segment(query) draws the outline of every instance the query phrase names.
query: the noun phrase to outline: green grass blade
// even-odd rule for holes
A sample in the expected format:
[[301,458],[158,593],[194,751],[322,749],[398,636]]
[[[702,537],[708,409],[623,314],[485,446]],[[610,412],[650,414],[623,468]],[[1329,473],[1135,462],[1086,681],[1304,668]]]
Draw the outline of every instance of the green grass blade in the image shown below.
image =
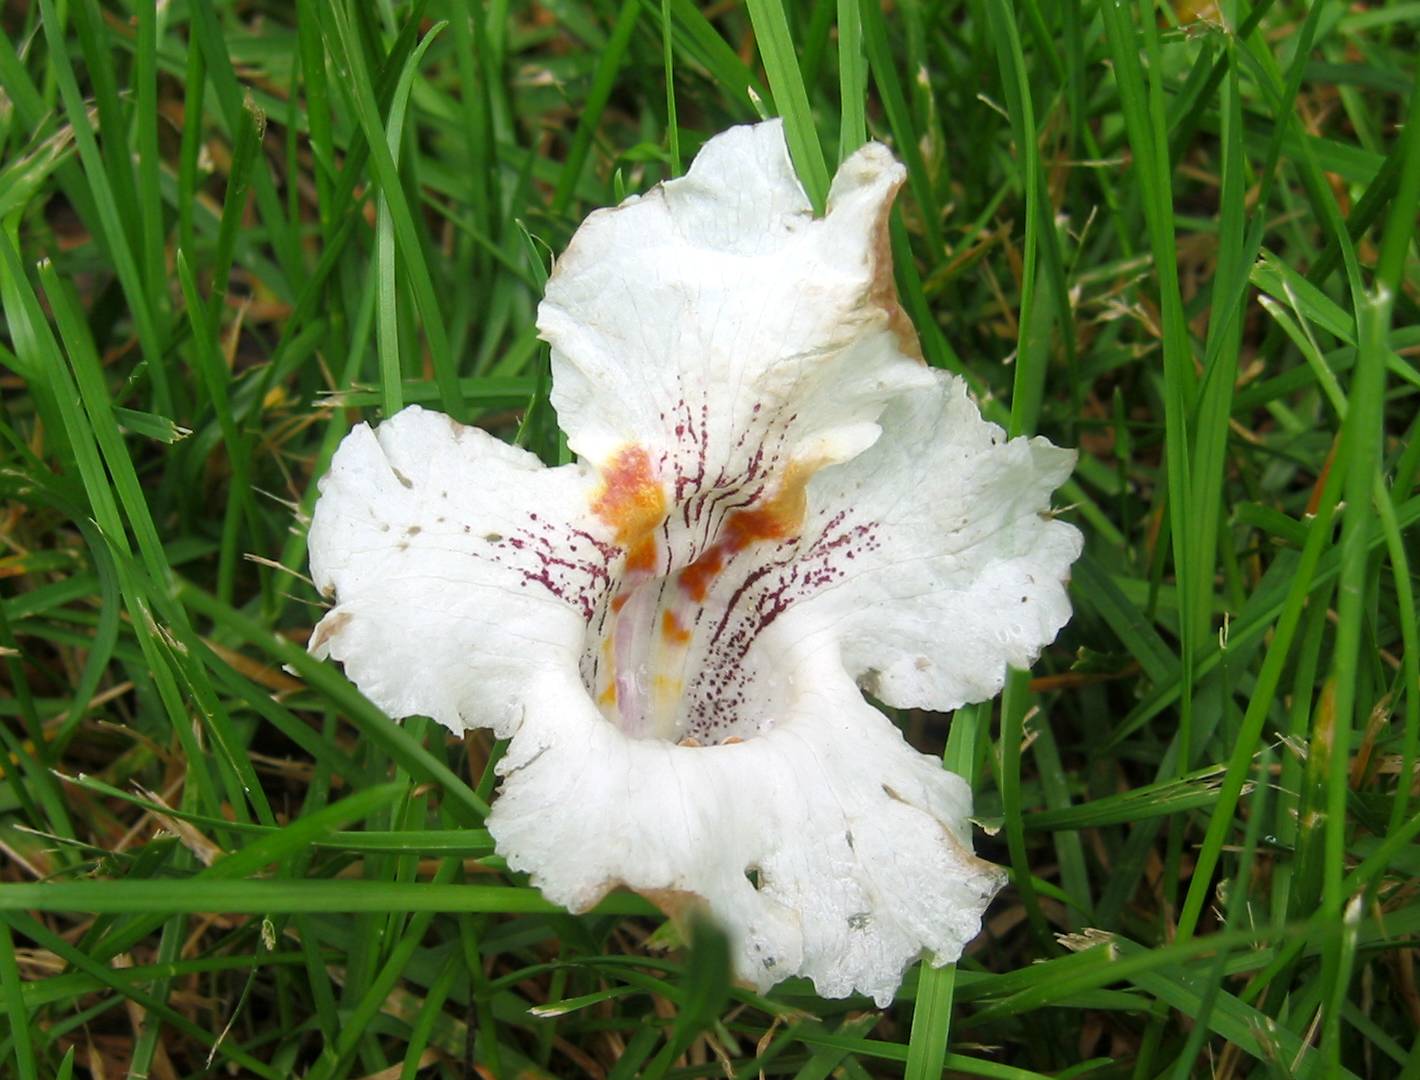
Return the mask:
[[25,1004],[9,925],[0,920],[0,989],[3,993],[6,1006],[5,1011],[13,1047],[13,1062],[21,1080],[38,1080],[39,1076],[30,1025],[30,1019]]
[[[379,290],[376,309],[377,344],[384,416],[392,416],[403,408],[398,309],[398,281],[393,217],[387,195],[382,189],[377,199],[376,274]],[[441,23],[431,28],[405,62],[391,104],[386,128],[387,150],[393,161],[398,159],[409,97],[421,60],[445,24]]]
[[671,177],[678,177],[683,173],[680,145],[680,132],[675,92],[675,76],[671,5],[670,0],[662,0],[661,12],[662,55],[666,92],[667,148],[670,160]]
[[[480,912],[511,914],[555,914],[562,910],[529,887],[348,880],[204,880],[197,878],[183,880],[178,888],[173,881],[151,880],[70,881],[45,884],[0,884],[0,912],[40,911],[154,915],[216,913],[247,914],[303,913]],[[657,913],[652,904],[632,894],[615,894],[600,902],[590,914],[647,916]]]
[[[136,220],[131,216],[125,217],[119,196],[115,193],[88,119],[87,112],[71,67],[53,0],[40,0],[40,9],[46,40],[56,60],[54,67],[65,110],[72,125],[78,151],[116,272],[129,305],[153,387],[153,410],[160,414],[172,416],[174,401],[158,330],[124,224],[124,220]],[[125,156],[121,169],[128,170],[131,165]]]
[[786,140],[801,181],[817,214],[824,211],[830,178],[813,118],[796,50],[789,29],[787,16],[781,0],[748,0],[747,6],[754,28],[756,41],[766,70],[776,110],[784,119]]
[[369,149],[369,158],[380,194],[387,200],[396,243],[422,322],[444,411],[460,421],[468,418],[458,387],[457,374],[440,306],[385,130],[379,116],[375,93],[360,44],[344,7],[338,4],[328,10],[333,30],[332,53],[345,67],[344,86],[350,95]]
[[904,1075],[909,1080],[932,1080],[942,1075],[948,1045],[956,970],[956,965],[950,964],[940,967],[930,966],[924,963],[921,967],[909,1039]]
[[866,106],[868,82],[868,68],[863,46],[862,20],[857,0],[838,0],[837,22],[838,40],[838,67],[840,87],[840,135],[838,157],[840,163],[867,141]]
[[[228,38],[218,20],[210,0],[193,0],[189,7],[189,31],[201,45],[206,69],[215,91],[218,107],[229,132],[237,132],[245,99],[228,50]],[[288,296],[299,291],[305,276],[304,264],[296,231],[287,220],[269,170],[258,167],[253,174],[253,183],[261,219],[277,257],[283,279],[272,283]]]
[[[942,215],[933,185],[915,135],[915,129],[899,79],[888,38],[886,17],[878,0],[860,0],[859,5],[864,44],[871,72],[893,139],[893,149],[907,167],[909,189],[920,207],[923,230],[934,262],[945,247],[940,224]],[[922,320],[918,318],[919,330],[923,330]]]
[[[1356,709],[1369,714],[1370,702],[1356,702],[1357,677],[1367,601],[1366,594],[1372,563],[1364,543],[1373,512],[1369,504],[1379,457],[1385,387],[1385,357],[1390,320],[1391,297],[1384,293],[1369,299],[1359,313],[1360,344],[1340,449],[1334,468],[1345,477],[1346,507],[1342,522],[1341,549],[1342,568],[1338,582],[1337,627],[1330,684],[1334,725],[1327,742],[1313,745],[1312,754],[1324,758],[1326,773],[1326,819],[1322,913],[1329,919],[1341,921],[1347,901],[1343,889],[1346,866],[1347,795],[1349,790],[1350,747]],[[1330,985],[1326,996],[1330,1002],[1323,1015],[1321,1049],[1326,1068],[1340,1068],[1341,1001],[1351,971],[1340,939],[1327,953],[1323,977]]]
[[593,138],[613,89],[617,75],[626,61],[627,50],[641,11],[640,0],[623,0],[606,47],[601,51],[588,97],[581,111],[567,157],[559,174],[552,202],[553,213],[564,213],[570,204],[590,152]]

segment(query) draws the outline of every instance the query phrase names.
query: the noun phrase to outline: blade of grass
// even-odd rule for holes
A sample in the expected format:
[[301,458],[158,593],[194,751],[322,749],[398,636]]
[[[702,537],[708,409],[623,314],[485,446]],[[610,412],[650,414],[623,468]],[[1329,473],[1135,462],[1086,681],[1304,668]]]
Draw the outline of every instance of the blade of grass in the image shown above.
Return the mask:
[[135,64],[133,79],[137,86],[134,119],[136,138],[139,207],[141,211],[140,230],[143,273],[148,293],[161,315],[163,301],[167,294],[164,251],[164,227],[160,180],[161,162],[158,131],[157,26],[159,15],[156,5],[141,4],[137,8]]
[[[176,254],[175,263],[191,328],[200,377],[222,433],[232,471],[229,483],[229,495],[239,500],[253,522],[255,517],[246,480],[246,464],[248,460],[244,439],[237,429],[228,394],[229,373],[223,358],[217,353],[216,332],[207,322],[213,313],[204,309],[184,253],[180,248]],[[236,517],[230,505],[224,526],[218,565],[217,594],[230,604],[234,593],[237,556]]]
[[1012,668],[1008,672],[1001,698],[1000,773],[998,779],[1008,847],[1013,872],[1012,881],[1023,906],[1038,948],[1048,955],[1054,948],[1053,936],[1036,891],[1025,840],[1023,798],[1021,779],[1025,717],[1032,707],[1028,672]]
[[[228,49],[229,36],[222,29],[210,0],[192,0],[188,7],[190,33],[200,44],[206,69],[216,94],[217,106],[229,132],[237,132],[244,105],[243,89],[237,78]],[[305,269],[297,232],[286,219],[283,207],[268,168],[254,169],[253,180],[258,209],[269,240],[276,254],[282,278],[268,283],[287,298],[298,293],[305,278]]]
[[676,103],[673,40],[670,0],[662,0],[661,11],[662,54],[666,97],[666,105],[668,152],[670,160],[670,175],[675,178],[682,174],[679,125]]
[[[412,1027],[406,1047],[400,1080],[415,1080],[421,1067],[424,1050],[428,1047],[433,1030],[441,1015],[446,1001],[462,968],[462,958],[457,950],[451,950],[434,981],[430,985],[423,1003]],[[336,1025],[332,1025],[326,1030],[333,1030]]]
[[1241,100],[1237,70],[1230,62],[1223,86],[1221,149],[1221,179],[1217,266],[1212,286],[1213,301],[1204,349],[1204,371],[1192,427],[1194,443],[1189,475],[1192,486],[1187,537],[1194,571],[1187,583],[1193,594],[1185,606],[1193,621],[1192,634],[1199,639],[1211,634],[1214,603],[1214,584],[1230,418],[1242,339],[1242,304],[1247,276],[1244,233],[1246,224]]
[[[42,22],[61,96],[74,133],[79,155],[107,246],[132,316],[153,389],[153,411],[163,415],[173,415],[174,399],[157,327],[123,223],[125,218],[104,165],[72,67],[53,0],[39,0]],[[127,169],[131,166],[125,155],[122,168]]]
[[955,981],[956,965],[930,966],[924,963],[921,967],[908,1044],[904,1075],[909,1080],[932,1080],[942,1076],[949,1040]]
[[37,1062],[30,1027],[30,1018],[24,999],[9,924],[0,920],[0,988],[3,992],[6,1005],[5,1011],[13,1045],[13,1062],[21,1080],[38,1080]]
[[807,93],[782,0],[748,0],[747,7],[754,30],[756,43],[767,74],[776,110],[784,120],[786,140],[799,177],[816,213],[823,214],[829,187],[829,175],[810,107]]
[[[1261,835],[1262,824],[1266,817],[1268,786],[1267,779],[1271,776],[1272,754],[1271,749],[1264,749],[1258,760],[1257,774],[1262,781],[1253,788],[1254,804],[1250,808],[1242,846],[1237,862],[1238,870],[1227,896],[1227,910],[1223,925],[1238,925],[1245,916],[1245,908],[1248,902],[1255,855]],[[1173,1080],[1188,1080],[1211,1027],[1210,1021],[1226,978],[1226,963],[1230,954],[1228,950],[1220,950],[1210,969],[1207,980],[1202,989],[1197,1010],[1189,1014],[1195,1025],[1175,1064],[1172,1074]]]
[[[147,916],[212,913],[245,914],[303,913],[482,912],[509,914],[555,914],[563,911],[531,887],[350,880],[207,880],[193,878],[182,880],[118,880],[56,882],[45,884],[0,884],[0,912],[38,911],[135,914]],[[594,915],[655,915],[659,910],[636,894],[612,894],[589,911]]]
[[[1180,629],[1179,753],[1176,766],[1182,774],[1190,767],[1193,754],[1193,695],[1196,677],[1197,628],[1202,620],[1194,610],[1197,594],[1192,584],[1197,570],[1189,535],[1179,523],[1191,501],[1189,405],[1195,394],[1192,360],[1180,289],[1173,207],[1172,169],[1168,156],[1160,52],[1150,3],[1142,11],[1144,50],[1148,57],[1147,86],[1133,21],[1117,0],[1102,0],[1100,7],[1113,64],[1113,70],[1143,203],[1162,311],[1166,492],[1175,575],[1180,595],[1186,599]],[[1181,835],[1177,825],[1171,828],[1165,879],[1175,882]]]
[[458,388],[457,373],[438,300],[386,133],[380,119],[376,96],[359,42],[344,5],[337,4],[325,9],[331,24],[327,38],[333,55],[345,68],[344,88],[348,91],[364,135],[379,192],[388,202],[395,239],[421,319],[444,411],[461,422],[469,419]]
[[[403,408],[398,312],[398,284],[393,217],[387,195],[382,188],[377,197],[376,272],[379,289],[376,308],[377,347],[384,416],[392,416]],[[398,160],[408,100],[421,60],[446,23],[438,23],[429,30],[405,62],[391,102],[386,129],[387,148],[392,160]]]
[[[102,154],[108,179],[130,249],[140,249],[142,245],[140,230],[141,220],[134,169],[134,149],[129,138],[129,128],[120,103],[112,53],[103,34],[103,18],[96,0],[75,0],[67,6],[69,20],[77,34],[97,110],[98,130],[103,139]],[[154,282],[148,281],[144,296],[150,295]],[[61,31],[63,24],[56,20],[54,30]],[[57,57],[57,63],[68,63],[63,55]]]
[[194,216],[197,205],[198,174],[202,145],[206,75],[205,60],[199,43],[194,36],[188,43],[186,70],[183,77],[186,89],[177,181],[177,206],[178,240],[180,249],[196,255],[196,234],[194,224]]
[[751,69],[717,31],[693,0],[670,0],[673,19],[673,32],[683,51],[703,64],[717,85],[741,111],[742,118],[752,116],[751,96],[766,97],[764,89]]
[[609,40],[599,56],[591,87],[581,109],[568,153],[558,177],[551,205],[554,214],[563,214],[568,209],[590,152],[592,141],[616,82],[617,77],[626,61],[627,51],[640,14],[641,0],[622,0]]
[[222,311],[228,287],[237,238],[242,227],[249,185],[257,164],[266,126],[266,116],[248,96],[235,118],[236,125],[232,155],[213,261],[213,281],[208,303],[208,319],[213,328],[220,328]]
[[1009,116],[1021,165],[1021,184],[1025,193],[1026,213],[1023,256],[1020,271],[1019,332],[1016,347],[1009,433],[1013,437],[1034,429],[1044,392],[1051,314],[1048,301],[1037,298],[1038,252],[1042,230],[1052,227],[1043,218],[1034,110],[1019,37],[1011,7],[1003,0],[986,0],[986,12],[999,63]]
[[[922,230],[926,238],[930,260],[934,263],[945,250],[941,226],[941,210],[917,138],[888,39],[886,19],[879,0],[858,0],[864,43],[871,73],[893,138],[894,150],[907,167],[909,188],[921,211]],[[920,331],[936,323],[920,318],[914,310],[914,317]],[[897,265],[901,268],[904,262],[898,258]]]
[[838,157],[840,163],[867,141],[866,113],[868,70],[863,45],[862,20],[857,0],[838,0],[837,21],[838,74],[840,87],[840,135]]
[[1330,543],[1333,518],[1341,490],[1341,471],[1333,468],[1328,475],[1300,558],[1249,701],[1205,836],[1198,850],[1196,865],[1178,919],[1179,927],[1191,933],[1206,902],[1212,875],[1218,860],[1262,730],[1282,676],[1320,558]]
[[[1338,581],[1337,626],[1330,680],[1334,725],[1328,744],[1311,746],[1311,754],[1326,761],[1326,819],[1322,912],[1329,920],[1342,921],[1346,904],[1343,886],[1346,867],[1346,834],[1352,725],[1356,707],[1356,685],[1372,562],[1365,541],[1370,526],[1372,482],[1379,462],[1385,387],[1385,357],[1390,320],[1391,297],[1383,292],[1369,299],[1359,312],[1360,343],[1339,450],[1333,469],[1345,477],[1344,495],[1346,500],[1341,536],[1341,571]],[[1329,1006],[1323,1013],[1321,1049],[1325,1069],[1340,1069],[1342,1020],[1340,1005],[1350,974],[1340,939],[1327,952],[1322,978],[1329,983]],[[1369,701],[1359,704],[1369,713]]]

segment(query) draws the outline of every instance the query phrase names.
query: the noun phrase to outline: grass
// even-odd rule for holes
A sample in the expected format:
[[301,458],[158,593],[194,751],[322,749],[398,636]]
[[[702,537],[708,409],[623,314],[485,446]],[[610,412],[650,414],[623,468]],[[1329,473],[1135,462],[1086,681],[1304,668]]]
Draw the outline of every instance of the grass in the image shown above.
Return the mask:
[[[687,0],[527,3],[42,0],[0,6],[0,579],[0,1002],[4,1076],[776,1076],[1419,1077],[1420,643],[1415,601],[1420,511],[1420,274],[1413,242],[1420,195],[1420,16],[1412,4],[947,0],[696,5]],[[503,867],[483,826],[499,748],[481,735],[455,742],[424,721],[397,727],[302,647],[320,605],[302,573],[314,480],[351,423],[423,401],[564,461],[532,319],[549,263],[587,212],[678,173],[712,132],[781,114],[805,189],[821,204],[832,166],[869,136],[889,142],[910,172],[891,230],[900,288],[931,364],[962,372],[994,420],[1082,449],[1062,510],[1088,537],[1072,588],[1076,617],[1031,674],[1014,675],[1002,699],[946,716],[904,712],[905,731],[975,786],[982,852],[1012,872],[983,935],[957,966],[912,971],[892,1008],[818,999],[799,981],[761,997],[728,985],[717,944],[676,948],[648,903],[620,894],[580,919],[561,913]]]

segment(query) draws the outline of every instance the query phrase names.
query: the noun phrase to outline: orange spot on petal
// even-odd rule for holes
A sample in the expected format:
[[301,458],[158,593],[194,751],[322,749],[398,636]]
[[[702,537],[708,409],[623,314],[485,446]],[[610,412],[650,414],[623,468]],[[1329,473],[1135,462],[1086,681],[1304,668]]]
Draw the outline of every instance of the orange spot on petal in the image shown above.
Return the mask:
[[680,585],[697,604],[704,601],[713,580],[723,569],[727,555],[733,555],[756,542],[768,540],[782,540],[794,537],[801,531],[806,510],[806,485],[819,466],[814,463],[790,466],[779,488],[760,505],[733,513],[724,524],[718,541],[701,557],[681,571],[679,578]]
[[614,529],[617,541],[626,547],[644,537],[662,521],[666,512],[665,495],[654,474],[650,457],[643,447],[632,445],[621,449],[602,470],[603,487],[592,505],[593,512]]
[[783,482],[775,493],[758,506],[731,514],[724,526],[721,539],[731,552],[738,552],[754,542],[766,540],[780,540],[796,536],[802,527],[806,509],[806,485],[819,466],[795,464],[786,472]]
[[723,551],[718,546],[711,549],[681,572],[679,579],[681,585],[697,603],[703,602],[708,594],[709,585],[724,567]]
[[662,624],[662,635],[669,642],[680,645],[688,643],[692,636],[691,632],[682,625],[674,611],[667,610],[663,613]]
[[628,571],[649,572],[655,568],[656,563],[657,547],[654,537],[648,535],[635,543],[628,554],[626,566]]

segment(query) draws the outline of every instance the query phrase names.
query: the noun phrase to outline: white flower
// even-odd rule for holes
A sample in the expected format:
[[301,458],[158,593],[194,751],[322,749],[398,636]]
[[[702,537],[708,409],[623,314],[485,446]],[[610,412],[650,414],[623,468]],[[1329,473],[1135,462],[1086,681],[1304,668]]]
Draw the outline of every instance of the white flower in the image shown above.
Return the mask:
[[1008,665],[1028,666],[1070,616],[1063,581],[1082,544],[1077,530],[1047,517],[1051,493],[1070,473],[1074,455],[1037,438],[1009,440],[981,418],[958,379],[925,367],[892,283],[886,216],[904,172],[881,144],[863,147],[838,171],[824,218],[815,218],[792,170],[779,122],[729,130],[707,143],[687,175],[587,218],[555,269],[539,312],[539,329],[552,346],[553,403],[579,463],[552,469],[483,432],[414,406],[345,438],[324,481],[309,538],[313,578],[335,604],[313,632],[311,650],[340,661],[358,688],[393,717],[426,714],[456,732],[485,726],[511,741],[489,827],[511,868],[525,870],[548,897],[578,912],[623,884],[673,909],[703,903],[729,932],[739,975],[762,988],[801,973],[826,997],[862,992],[885,1004],[920,953],[941,964],[957,958],[1004,878],[970,852],[967,784],[912,748],[862,691],[892,706],[950,709],[997,694]]

